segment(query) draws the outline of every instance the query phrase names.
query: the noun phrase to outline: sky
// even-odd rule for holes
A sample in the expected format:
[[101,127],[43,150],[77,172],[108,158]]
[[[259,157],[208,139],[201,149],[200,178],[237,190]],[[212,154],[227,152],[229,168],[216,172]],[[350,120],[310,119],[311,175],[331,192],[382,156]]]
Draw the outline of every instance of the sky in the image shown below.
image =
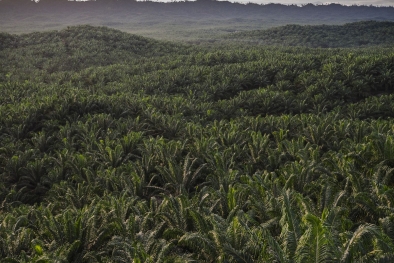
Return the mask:
[[[255,3],[262,4],[277,3],[289,5],[292,4],[300,5],[309,3],[318,4],[323,4],[336,3],[344,5],[365,5],[370,6],[368,5],[383,6],[394,6],[394,0],[335,0],[331,1],[319,0],[217,0],[220,1],[225,1],[243,3]],[[182,1],[188,1],[186,0],[150,0],[153,1],[161,2]],[[80,1],[87,1],[85,0],[79,0]],[[74,0],[74,1],[78,1],[78,0]],[[136,0],[139,1],[141,0]]]
[[296,5],[303,4],[311,3],[315,4],[336,3],[344,5],[366,5],[387,6],[394,6],[394,0],[372,0],[374,1],[368,0],[342,0],[330,2],[316,0],[263,0],[228,0],[231,2],[249,3],[248,2],[263,4],[273,3],[290,4],[298,4]]
[[[298,5],[310,3],[317,4],[323,4],[336,3],[344,5],[362,5],[389,6],[394,6],[394,0],[341,0],[337,1],[335,0],[331,2],[331,1],[325,2],[327,1],[311,0],[226,0],[224,1],[243,3],[253,3],[264,4],[273,3],[290,4],[294,4]],[[180,1],[184,1],[182,0],[153,0],[152,1],[163,2]],[[68,0],[71,1],[95,1],[93,0]],[[33,0],[32,1],[38,2],[41,0]]]
[[[382,6],[380,5],[387,6],[394,6],[394,0],[373,0],[375,1],[367,0],[341,0],[339,1],[333,1],[333,4],[334,3],[338,3],[344,5],[373,5]],[[254,0],[250,1],[246,0],[238,0],[238,2],[249,2],[264,3],[264,4],[272,2],[274,3],[293,4],[313,3],[318,4],[328,3],[332,3],[332,2],[320,1],[312,0],[308,1],[304,0],[271,0],[273,1],[265,0]]]

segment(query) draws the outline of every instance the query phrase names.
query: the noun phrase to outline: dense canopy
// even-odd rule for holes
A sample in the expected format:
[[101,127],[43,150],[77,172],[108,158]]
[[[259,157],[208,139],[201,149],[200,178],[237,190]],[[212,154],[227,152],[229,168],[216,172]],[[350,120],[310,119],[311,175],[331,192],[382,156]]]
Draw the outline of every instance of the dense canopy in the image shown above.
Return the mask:
[[394,262],[394,49],[390,47],[324,49],[230,45],[225,46],[195,47],[153,40],[102,27],[78,26],[58,31],[21,35],[0,34],[0,238],[0,258],[6,262],[301,262]]

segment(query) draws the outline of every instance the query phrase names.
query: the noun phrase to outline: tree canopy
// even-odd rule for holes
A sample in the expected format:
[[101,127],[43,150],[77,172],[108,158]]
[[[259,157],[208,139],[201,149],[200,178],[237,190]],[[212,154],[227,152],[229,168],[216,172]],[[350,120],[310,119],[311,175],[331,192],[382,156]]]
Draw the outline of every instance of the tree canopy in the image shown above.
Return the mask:
[[224,46],[191,46],[154,40],[102,27],[78,26],[50,32],[20,35],[0,34],[0,191],[0,258],[6,262],[284,262],[392,262],[394,257],[394,169],[394,51],[392,47],[344,48],[332,49],[228,44]]

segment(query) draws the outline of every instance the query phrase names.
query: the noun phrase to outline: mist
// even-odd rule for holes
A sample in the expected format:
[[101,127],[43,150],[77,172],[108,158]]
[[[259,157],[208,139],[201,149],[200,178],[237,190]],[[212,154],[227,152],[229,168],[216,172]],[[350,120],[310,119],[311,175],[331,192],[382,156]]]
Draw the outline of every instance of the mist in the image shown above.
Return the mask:
[[394,7],[379,7],[383,5],[390,5],[391,1],[343,1],[338,4],[327,4],[320,2],[314,2],[310,4],[303,0],[283,0],[278,4],[268,4],[277,0],[237,0],[233,2],[204,0],[190,1],[172,1],[162,2],[123,0],[72,1],[62,0],[42,0],[38,1],[22,0],[1,0],[0,5],[0,32],[17,33],[16,34],[50,30],[60,30],[68,26],[87,24],[95,26],[106,26],[127,32],[157,39],[191,41],[216,41],[219,35],[248,30],[260,30],[289,24],[306,25],[338,25],[361,21],[394,21]]

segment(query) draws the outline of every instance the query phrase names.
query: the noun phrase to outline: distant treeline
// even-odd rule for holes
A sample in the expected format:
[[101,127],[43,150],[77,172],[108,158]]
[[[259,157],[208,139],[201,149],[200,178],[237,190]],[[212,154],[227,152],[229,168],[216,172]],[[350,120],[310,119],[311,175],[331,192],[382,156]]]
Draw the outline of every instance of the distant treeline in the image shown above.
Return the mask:
[[[322,5],[307,4],[302,6],[293,5],[271,4],[261,5],[253,3],[244,4],[221,1],[202,0],[194,1],[164,3],[145,1],[147,2],[137,2],[133,0],[107,1],[102,0],[83,2],[60,0],[41,0],[37,3],[29,0],[2,0],[0,4],[0,31],[12,33],[23,33],[53,29],[60,29],[66,26],[82,24],[101,25],[108,26],[134,33],[138,33],[145,29],[149,32],[155,31],[164,32],[163,36],[171,34],[175,31],[184,31],[189,34],[195,30],[213,31],[217,29],[225,31],[219,33],[266,28],[290,24],[341,24],[359,21],[373,20],[378,21],[394,21],[394,7],[362,6],[343,6],[338,4]],[[217,35],[214,31],[212,35]]]
[[394,22],[363,21],[361,22],[349,23],[341,26],[335,25],[323,25],[313,26],[307,25],[303,26],[299,25],[288,25],[265,30],[257,30],[235,33],[226,36],[223,38],[241,41],[245,41],[267,45],[295,46],[332,48],[345,47],[354,47],[378,45],[384,45],[389,46],[394,43]]

